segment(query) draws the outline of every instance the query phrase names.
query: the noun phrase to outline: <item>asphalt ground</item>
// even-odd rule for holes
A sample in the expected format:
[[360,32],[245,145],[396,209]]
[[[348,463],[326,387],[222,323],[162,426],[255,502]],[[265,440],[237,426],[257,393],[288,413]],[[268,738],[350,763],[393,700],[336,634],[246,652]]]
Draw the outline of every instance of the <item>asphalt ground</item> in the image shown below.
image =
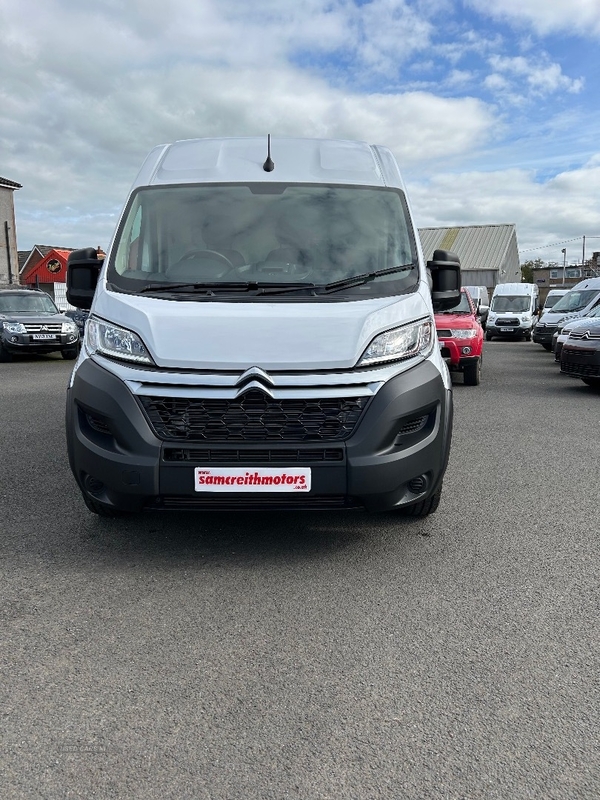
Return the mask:
[[468,388],[456,378],[454,444],[439,512],[422,521],[359,512],[147,515],[116,521],[97,518],[86,510],[68,469],[63,430],[64,393],[72,364],[52,356],[0,365],[0,798],[79,798],[320,799],[422,798],[428,800],[595,798],[600,796],[599,688],[598,485],[600,393],[560,374],[551,354],[531,342],[486,342],[482,385]]

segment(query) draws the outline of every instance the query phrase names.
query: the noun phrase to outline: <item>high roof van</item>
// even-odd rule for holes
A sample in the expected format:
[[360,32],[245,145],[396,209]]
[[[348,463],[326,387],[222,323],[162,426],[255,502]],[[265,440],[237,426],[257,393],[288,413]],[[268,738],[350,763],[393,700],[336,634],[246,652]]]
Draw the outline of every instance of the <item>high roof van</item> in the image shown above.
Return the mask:
[[539,309],[539,289],[537,285],[532,283],[506,283],[497,285],[494,289],[486,324],[486,340],[491,341],[494,336],[531,339],[533,328],[538,319]]
[[103,263],[93,247],[70,254],[67,279],[69,303],[91,309],[81,350],[67,393],[67,442],[71,468],[89,510],[101,515],[174,509],[331,509],[359,507],[374,511],[396,510],[420,517],[437,510],[449,453],[452,425],[452,386],[436,336],[433,311],[454,306],[460,298],[460,264],[454,253],[439,250],[425,264],[398,166],[388,149],[359,142],[267,138],[193,139],[157,147],[148,155],[130,192]]

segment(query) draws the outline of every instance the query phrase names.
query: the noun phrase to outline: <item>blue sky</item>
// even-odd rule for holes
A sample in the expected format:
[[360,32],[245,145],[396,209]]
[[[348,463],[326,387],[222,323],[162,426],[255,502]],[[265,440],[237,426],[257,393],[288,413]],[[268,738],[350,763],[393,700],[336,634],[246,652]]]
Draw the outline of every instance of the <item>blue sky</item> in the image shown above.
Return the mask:
[[584,234],[589,252],[600,247],[600,57],[600,0],[359,0],[172,0],[168,5],[154,0],[98,0],[90,5],[71,0],[24,0],[0,5],[0,175],[23,184],[15,196],[19,250],[37,243],[69,246],[108,245],[125,194],[148,150],[158,143],[182,138],[263,134],[352,138],[389,146],[399,159],[419,227],[515,222],[522,257],[562,261],[561,247],[567,246],[569,262],[580,259]]

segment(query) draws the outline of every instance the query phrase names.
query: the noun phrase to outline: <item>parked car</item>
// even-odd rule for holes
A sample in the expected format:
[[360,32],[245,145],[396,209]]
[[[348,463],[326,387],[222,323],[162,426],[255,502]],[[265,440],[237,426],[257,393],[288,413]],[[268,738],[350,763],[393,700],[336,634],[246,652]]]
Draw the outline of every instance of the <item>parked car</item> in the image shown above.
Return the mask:
[[588,319],[600,317],[600,306],[596,306],[586,317],[567,320],[563,323],[559,323],[558,327],[553,336],[552,344],[552,348],[555,357],[555,361],[560,362],[562,347],[572,331],[582,326],[586,326]]
[[483,343],[483,330],[477,318],[476,308],[468,291],[463,287],[459,303],[454,308],[435,313],[435,323],[442,354],[451,372],[463,372],[465,385],[476,385],[480,383]]
[[494,288],[486,325],[486,340],[491,341],[494,336],[531,339],[533,328],[538,319],[539,289],[537,285],[532,283],[507,283],[499,284]]
[[11,361],[14,354],[44,354],[59,351],[64,359],[75,359],[79,351],[79,331],[75,322],[61,314],[50,296],[41,290],[31,289],[9,289],[0,291],[0,361]]
[[488,289],[484,286],[465,286],[471,297],[475,305],[476,309],[477,317],[483,329],[485,330],[490,304]]
[[587,324],[583,324],[572,330],[568,338],[563,345],[561,353],[560,368],[562,373],[581,379],[586,384],[592,387],[600,389],[600,318],[587,320]]
[[82,339],[84,334],[85,327],[85,323],[89,315],[89,310],[79,309],[70,309],[64,312],[66,316],[73,320],[77,326],[79,331],[80,339]]

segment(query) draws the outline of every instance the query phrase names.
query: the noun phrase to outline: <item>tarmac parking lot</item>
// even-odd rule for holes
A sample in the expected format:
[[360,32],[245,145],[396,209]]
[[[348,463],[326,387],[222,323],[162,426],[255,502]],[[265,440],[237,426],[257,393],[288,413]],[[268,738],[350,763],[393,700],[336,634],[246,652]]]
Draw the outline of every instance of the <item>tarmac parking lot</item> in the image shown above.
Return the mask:
[[72,364],[52,355],[0,365],[1,677],[0,795],[4,798],[135,798],[235,800],[417,798],[425,800],[589,799],[600,796],[599,684],[598,477],[600,393],[560,374],[551,354],[531,342],[492,341],[485,344],[481,386],[471,387],[456,379],[453,447],[439,511],[422,521],[359,512],[154,514],[116,520],[99,519],[85,509],[68,467],[64,437],[64,395]]

